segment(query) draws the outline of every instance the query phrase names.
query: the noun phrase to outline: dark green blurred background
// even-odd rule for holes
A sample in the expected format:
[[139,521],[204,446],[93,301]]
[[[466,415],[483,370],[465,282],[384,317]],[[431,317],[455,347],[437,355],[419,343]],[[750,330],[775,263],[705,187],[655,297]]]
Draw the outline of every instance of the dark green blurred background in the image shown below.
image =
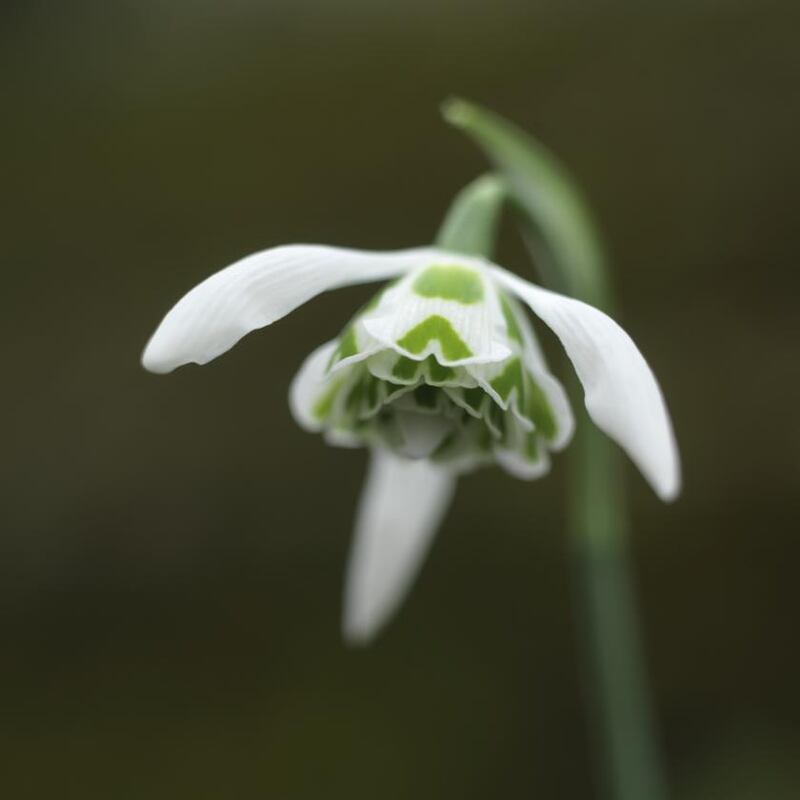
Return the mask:
[[[800,791],[800,650],[797,643],[800,408],[797,233],[800,115],[797,3],[748,0],[672,2],[295,2],[141,0],[51,3],[7,1],[0,12],[0,87],[2,98],[3,421],[0,581],[0,796],[12,798],[379,798],[596,797],[578,664],[565,530],[563,456],[549,479],[525,485],[488,470],[466,479],[409,603],[372,649],[350,652],[338,638],[341,577],[365,454],[332,450],[293,425],[286,404],[287,386],[306,352],[336,333],[368,288],[325,295],[205,368],[189,367],[165,379],[144,373],[137,362],[144,342],[173,301],[209,273],[255,249],[296,240],[389,250],[430,241],[454,191],[485,168],[477,150],[438,119],[438,103],[452,92],[486,103],[534,132],[560,154],[587,189],[608,242],[627,327],[653,364],[671,406],[685,464],[685,493],[675,506],[662,506],[630,467],[637,577],[670,779],[677,799],[795,798]],[[511,269],[530,270],[509,230],[500,254]]]

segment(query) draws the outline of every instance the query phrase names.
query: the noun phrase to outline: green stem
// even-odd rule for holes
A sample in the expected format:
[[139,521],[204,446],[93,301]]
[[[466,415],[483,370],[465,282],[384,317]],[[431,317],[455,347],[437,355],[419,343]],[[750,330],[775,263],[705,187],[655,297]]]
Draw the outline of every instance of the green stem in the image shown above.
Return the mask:
[[579,645],[590,667],[590,709],[596,753],[607,795],[615,800],[665,800],[667,793],[654,729],[643,657],[629,554],[628,515],[618,455],[604,435],[585,419],[577,431],[573,448],[570,510],[577,602],[582,628]]
[[[591,731],[607,797],[616,800],[666,800],[667,790],[653,724],[629,559],[628,512],[622,485],[618,450],[582,415],[576,432],[570,487],[570,527],[580,624],[578,645],[588,667]],[[609,311],[613,299],[600,242],[585,202],[564,167],[540,144],[496,114],[458,99],[445,104],[444,117],[472,137],[486,153],[505,181],[510,200],[521,213],[523,233],[547,286]]]

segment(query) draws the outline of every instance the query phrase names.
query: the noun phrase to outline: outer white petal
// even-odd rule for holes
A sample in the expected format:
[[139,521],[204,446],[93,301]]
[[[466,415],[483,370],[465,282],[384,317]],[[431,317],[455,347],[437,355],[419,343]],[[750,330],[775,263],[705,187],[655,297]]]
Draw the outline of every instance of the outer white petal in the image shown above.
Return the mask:
[[306,359],[291,384],[289,395],[289,403],[292,414],[299,425],[306,430],[314,432],[320,431],[323,427],[320,421],[313,413],[313,407],[330,383],[331,378],[327,371],[327,367],[337,346],[337,341],[333,340],[324,344],[311,353]]
[[270,324],[324,291],[355,284],[388,279],[442,257],[437,250],[423,248],[391,252],[369,252],[314,245],[289,245],[270,249],[251,255],[216,273],[198,285],[182,298],[165,317],[148,343],[142,358],[143,365],[150,371],[164,373],[190,362],[204,364],[227,351],[247,333]]
[[626,451],[663,500],[672,500],[680,491],[680,467],[678,453],[669,416],[661,391],[649,366],[629,335],[607,315],[586,303],[545,290],[499,268],[492,268],[495,278],[521,298],[557,335],[573,364],[584,388],[586,408],[594,422]]
[[373,636],[398,607],[414,579],[453,495],[455,480],[450,472],[423,460],[414,461],[402,459],[383,451],[375,451],[357,514],[355,535],[350,554],[346,579],[343,626],[346,638],[352,642],[365,642]]

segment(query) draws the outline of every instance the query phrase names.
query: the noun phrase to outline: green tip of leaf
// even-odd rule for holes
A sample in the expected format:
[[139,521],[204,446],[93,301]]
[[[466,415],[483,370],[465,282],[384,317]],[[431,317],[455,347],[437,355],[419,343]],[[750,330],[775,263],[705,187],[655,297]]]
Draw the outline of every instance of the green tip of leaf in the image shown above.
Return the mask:
[[441,106],[441,112],[444,119],[449,123],[457,127],[461,127],[467,124],[474,109],[473,105],[467,101],[455,96],[445,99]]
[[443,103],[442,112],[444,119],[476,142],[485,153],[507,185],[507,193],[520,212],[523,234],[548,284],[560,291],[579,297],[602,307],[608,302],[601,242],[581,190],[564,165],[542,144],[519,127],[490,110],[454,96]]
[[498,200],[503,197],[506,191],[505,180],[500,176],[493,173],[487,173],[474,180],[472,185],[472,189],[474,196],[489,202]]

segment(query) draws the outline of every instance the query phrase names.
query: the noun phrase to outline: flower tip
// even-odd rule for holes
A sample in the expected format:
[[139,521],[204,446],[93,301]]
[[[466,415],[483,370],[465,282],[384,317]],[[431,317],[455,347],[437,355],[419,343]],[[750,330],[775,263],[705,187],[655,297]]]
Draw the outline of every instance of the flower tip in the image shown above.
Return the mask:
[[654,487],[654,491],[660,500],[665,503],[672,503],[676,501],[680,494],[681,488],[679,484],[674,484],[674,485],[658,487]]
[[506,190],[505,182],[500,175],[492,173],[488,173],[475,180],[471,185],[473,197],[476,201],[492,201],[500,198],[505,194]]
[[682,488],[682,483],[679,468],[676,468],[673,475],[656,490],[659,497],[664,503],[671,503],[677,500],[680,495]]
[[655,469],[647,470],[640,467],[648,482],[659,499],[666,503],[671,503],[678,499],[682,490],[682,473],[679,453],[674,438],[671,438],[670,446],[667,453],[666,463]]
[[166,374],[174,370],[175,365],[168,360],[154,345],[152,338],[141,355],[141,363],[144,369],[155,374]]
[[441,112],[444,119],[449,123],[457,127],[463,127],[467,125],[472,114],[473,109],[473,105],[467,101],[457,96],[453,96],[446,99],[441,106]]
[[363,648],[371,644],[377,631],[377,626],[364,619],[352,614],[347,614],[342,621],[342,634],[345,644],[352,648]]

